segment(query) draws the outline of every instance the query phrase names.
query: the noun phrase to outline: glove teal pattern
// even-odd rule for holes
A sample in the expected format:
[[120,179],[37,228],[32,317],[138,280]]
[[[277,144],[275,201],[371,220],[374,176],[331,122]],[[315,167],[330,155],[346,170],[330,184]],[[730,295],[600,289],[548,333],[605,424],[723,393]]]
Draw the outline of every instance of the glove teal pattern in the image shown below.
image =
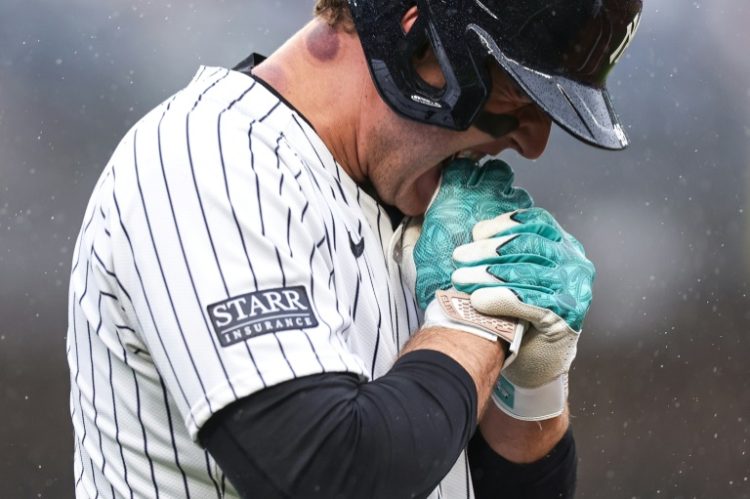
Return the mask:
[[[523,303],[550,310],[566,321],[573,330],[580,331],[592,299],[592,286],[595,275],[594,265],[586,258],[582,245],[574,238],[565,232],[548,212],[540,208],[533,208],[515,213],[511,218],[520,224],[494,235],[499,239],[495,257],[484,257],[481,262],[456,262],[457,267],[470,267],[478,264],[485,265],[487,272],[501,281],[495,284],[453,283],[459,291],[470,293],[482,287],[497,286],[510,288]],[[502,236],[513,236],[510,240]]]
[[451,275],[456,268],[452,256],[454,248],[472,242],[472,228],[479,221],[492,219],[502,214],[531,207],[534,202],[525,190],[513,187],[514,174],[510,166],[499,160],[488,161],[480,167],[474,160],[459,159],[452,162],[444,169],[438,193],[425,215],[421,235],[414,249],[414,259],[417,275],[415,290],[419,306],[424,310],[433,299],[437,290],[452,288]]

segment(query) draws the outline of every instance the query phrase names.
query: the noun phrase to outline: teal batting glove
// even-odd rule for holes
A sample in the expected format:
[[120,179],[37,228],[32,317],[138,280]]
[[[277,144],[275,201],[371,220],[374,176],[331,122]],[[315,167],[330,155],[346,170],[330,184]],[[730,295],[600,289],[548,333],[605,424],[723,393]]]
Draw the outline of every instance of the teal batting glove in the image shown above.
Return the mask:
[[436,291],[451,289],[451,275],[456,268],[452,257],[454,248],[472,242],[472,229],[479,222],[493,219],[505,213],[532,207],[532,199],[525,190],[513,187],[514,175],[510,166],[499,160],[488,161],[480,167],[474,160],[460,159],[452,162],[444,169],[441,182],[436,196],[425,214],[420,236],[412,253],[416,270],[415,296],[420,307],[425,310],[434,299]]
[[576,347],[581,328],[592,299],[592,286],[595,275],[594,267],[586,257],[582,245],[563,230],[548,212],[539,208],[531,208],[480,222],[473,229],[474,242],[457,248],[453,255],[457,270],[453,273],[452,282],[457,290],[471,294],[471,306],[480,313],[492,316],[512,316],[529,322],[531,328],[524,334],[520,350],[513,363],[505,366],[492,398],[499,408],[518,419],[539,420],[558,416],[563,412],[567,398],[567,375],[576,353]]
[[404,281],[410,286],[424,314],[423,327],[438,326],[468,332],[492,341],[504,340],[509,344],[506,365],[512,361],[520,346],[526,324],[516,318],[483,316],[472,309],[469,295],[452,290],[451,274],[456,269],[452,257],[455,248],[472,240],[471,230],[479,220],[490,220],[503,213],[530,207],[533,201],[525,190],[512,187],[514,176],[510,166],[500,161],[490,161],[481,166],[469,159],[455,160],[445,168],[438,191],[423,219],[408,219],[399,228],[393,240],[391,250],[395,260],[399,263]]

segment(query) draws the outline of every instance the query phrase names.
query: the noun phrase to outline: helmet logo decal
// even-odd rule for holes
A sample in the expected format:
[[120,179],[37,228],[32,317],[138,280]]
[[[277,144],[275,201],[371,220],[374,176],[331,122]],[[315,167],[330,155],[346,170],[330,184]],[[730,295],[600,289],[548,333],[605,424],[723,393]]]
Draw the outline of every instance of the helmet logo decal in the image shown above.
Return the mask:
[[640,24],[641,14],[637,14],[631,23],[629,23],[627,27],[627,31],[625,37],[621,43],[611,56],[610,59],[610,64],[616,64],[622,56],[629,45],[632,41]]
[[411,97],[412,100],[420,104],[421,104],[436,108],[442,108],[441,104],[437,102],[428,99],[424,97],[417,94],[413,94]]

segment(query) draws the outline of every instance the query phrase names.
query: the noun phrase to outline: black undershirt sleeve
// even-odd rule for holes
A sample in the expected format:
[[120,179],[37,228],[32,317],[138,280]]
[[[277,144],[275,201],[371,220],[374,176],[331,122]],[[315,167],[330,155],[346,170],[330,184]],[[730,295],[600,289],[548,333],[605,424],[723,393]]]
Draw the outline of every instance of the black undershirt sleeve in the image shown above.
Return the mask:
[[576,483],[577,461],[576,450],[572,430],[569,429],[561,440],[550,453],[539,461],[529,464],[519,464],[508,461],[492,450],[479,431],[476,432],[469,445],[468,452],[476,499],[568,499],[574,497]]
[[364,383],[354,375],[341,373],[322,374],[294,380],[263,390],[230,405],[213,416],[199,433],[199,439],[222,468],[227,477],[243,498],[385,498],[390,499],[426,497],[446,475],[466,446],[476,426],[477,396],[474,382],[465,370],[451,358],[439,352],[420,350],[403,355],[386,375],[372,382]]

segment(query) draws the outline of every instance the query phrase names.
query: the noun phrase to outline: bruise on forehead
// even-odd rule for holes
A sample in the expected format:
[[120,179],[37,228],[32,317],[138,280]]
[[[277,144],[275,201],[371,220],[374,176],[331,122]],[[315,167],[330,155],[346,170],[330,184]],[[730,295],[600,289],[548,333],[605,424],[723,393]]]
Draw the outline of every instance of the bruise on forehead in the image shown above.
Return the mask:
[[316,59],[320,61],[329,61],[335,58],[338,53],[340,42],[336,29],[325,23],[319,22],[310,32],[306,38],[306,46],[309,53]]

